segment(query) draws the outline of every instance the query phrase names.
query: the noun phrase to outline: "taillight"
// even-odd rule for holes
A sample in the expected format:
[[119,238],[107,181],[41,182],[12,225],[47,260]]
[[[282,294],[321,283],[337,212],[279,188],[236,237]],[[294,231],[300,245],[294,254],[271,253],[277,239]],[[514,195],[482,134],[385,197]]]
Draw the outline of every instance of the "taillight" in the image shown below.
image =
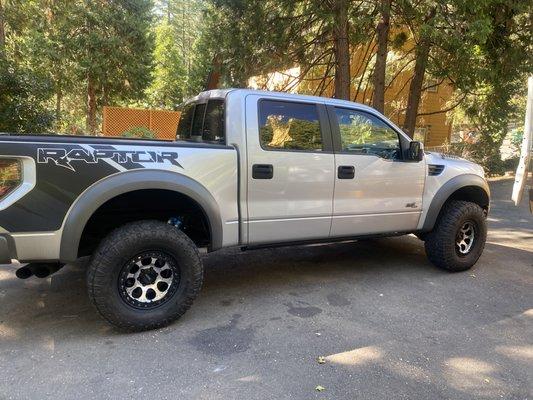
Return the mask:
[[18,160],[14,159],[0,158],[0,199],[4,198],[10,193],[14,191],[22,182],[22,163]]

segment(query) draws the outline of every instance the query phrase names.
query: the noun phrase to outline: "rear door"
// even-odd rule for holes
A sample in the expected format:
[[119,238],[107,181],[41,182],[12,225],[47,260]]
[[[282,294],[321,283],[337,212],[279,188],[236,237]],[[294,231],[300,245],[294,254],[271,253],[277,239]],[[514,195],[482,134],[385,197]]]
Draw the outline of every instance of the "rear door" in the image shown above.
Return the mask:
[[425,165],[423,161],[417,162],[403,160],[400,134],[383,118],[366,110],[328,106],[328,111],[332,125],[334,146],[336,151],[336,164],[334,206],[331,233],[332,237],[352,236],[416,230],[422,209],[422,200],[425,178]]
[[248,234],[250,244],[286,242],[329,237],[331,222],[335,162],[332,148],[330,127],[324,104],[311,101],[292,100],[287,98],[263,97],[259,95],[249,95],[246,99],[246,121],[248,173]]

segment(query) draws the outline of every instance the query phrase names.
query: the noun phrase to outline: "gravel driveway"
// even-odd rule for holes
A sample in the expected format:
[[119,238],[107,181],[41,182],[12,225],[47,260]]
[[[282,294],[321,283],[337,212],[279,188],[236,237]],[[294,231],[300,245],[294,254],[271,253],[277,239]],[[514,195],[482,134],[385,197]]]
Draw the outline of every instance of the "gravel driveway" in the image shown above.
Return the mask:
[[[205,287],[193,307],[180,321],[162,330],[137,334],[119,334],[100,319],[86,298],[83,268],[69,265],[49,279],[16,280],[13,268],[0,268],[0,399],[143,399],[472,399],[532,399],[533,372],[533,219],[525,204],[516,209],[509,200],[512,180],[492,182],[493,204],[489,219],[490,231],[486,250],[474,270],[453,275],[436,269],[425,259],[423,243],[413,236],[348,243],[241,252],[233,249],[205,256],[206,274]],[[323,365],[316,360],[325,357]]]

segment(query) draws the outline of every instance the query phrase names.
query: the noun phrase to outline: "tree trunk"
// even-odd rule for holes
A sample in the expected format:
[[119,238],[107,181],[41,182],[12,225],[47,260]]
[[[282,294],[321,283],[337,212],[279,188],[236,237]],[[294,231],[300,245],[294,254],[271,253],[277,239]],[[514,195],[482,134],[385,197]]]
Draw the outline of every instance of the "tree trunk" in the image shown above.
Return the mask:
[[62,97],[62,91],[60,87],[58,87],[56,93],[56,102],[55,113],[56,125],[58,128],[61,122],[61,115],[62,107],[61,109]]
[[[403,129],[411,137],[413,137],[416,126],[416,122],[421,95],[422,87],[431,45],[431,40],[427,37],[422,37],[416,45],[415,56],[415,64],[413,77],[410,84],[409,93]],[[436,13],[436,8],[432,8],[424,19],[424,23],[431,23]]]
[[0,55],[4,53],[5,47],[5,28],[4,13],[3,9],[2,0],[0,0]]
[[204,90],[210,90],[219,88],[220,74],[221,64],[220,55],[215,55],[213,59],[211,67],[204,86]]
[[383,0],[381,6],[381,19],[376,28],[377,34],[377,47],[376,60],[374,69],[373,82],[374,91],[372,105],[375,109],[383,113],[384,109],[385,93],[385,76],[386,72],[388,39],[389,33],[391,0]]
[[421,97],[421,93],[430,47],[430,43],[428,39],[424,39],[418,43],[416,51],[414,74],[409,87],[409,93],[405,117],[404,124],[404,131],[411,137],[413,137],[416,126],[416,121],[418,113],[418,109]]
[[348,34],[349,27],[348,18],[348,0],[337,0],[335,7],[335,25],[333,29],[334,50],[335,62],[335,97],[341,99],[350,100],[350,58]]
[[91,135],[95,135],[97,129],[96,114],[97,110],[96,97],[96,91],[95,84],[93,78],[89,75],[87,85],[87,108],[86,127],[87,133]]

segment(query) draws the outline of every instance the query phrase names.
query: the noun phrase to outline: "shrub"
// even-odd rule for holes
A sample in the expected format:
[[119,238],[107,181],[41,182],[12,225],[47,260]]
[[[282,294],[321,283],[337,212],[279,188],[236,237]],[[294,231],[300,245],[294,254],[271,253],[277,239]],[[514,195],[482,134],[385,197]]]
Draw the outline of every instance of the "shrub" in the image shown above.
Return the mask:
[[123,132],[121,136],[129,138],[146,139],[154,139],[156,138],[156,134],[152,131],[145,127],[139,126],[137,127],[133,127],[128,130]]

